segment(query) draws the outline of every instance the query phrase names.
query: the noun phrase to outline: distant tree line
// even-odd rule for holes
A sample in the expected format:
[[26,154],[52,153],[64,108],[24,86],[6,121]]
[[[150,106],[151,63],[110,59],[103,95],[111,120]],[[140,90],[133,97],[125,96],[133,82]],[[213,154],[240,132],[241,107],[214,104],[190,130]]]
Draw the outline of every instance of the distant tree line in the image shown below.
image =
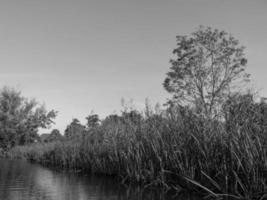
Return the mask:
[[82,125],[78,119],[74,118],[72,121],[67,127],[64,132],[64,138],[68,140],[78,138],[94,133],[94,134],[100,129],[104,127],[106,127],[105,128],[109,126],[109,124],[113,126],[120,123],[125,124],[130,122],[135,124],[141,122],[141,120],[144,120],[143,116],[138,111],[134,110],[129,110],[131,111],[125,111],[120,115],[114,114],[107,116],[104,120],[103,118],[102,122],[97,114],[93,114],[89,115],[84,119],[88,120],[86,121],[86,125]]

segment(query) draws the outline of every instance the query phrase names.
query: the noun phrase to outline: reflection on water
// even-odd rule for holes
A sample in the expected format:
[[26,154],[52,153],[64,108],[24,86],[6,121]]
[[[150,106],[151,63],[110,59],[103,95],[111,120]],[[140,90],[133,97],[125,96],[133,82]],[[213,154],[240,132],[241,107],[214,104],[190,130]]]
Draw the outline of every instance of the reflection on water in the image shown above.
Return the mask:
[[13,161],[2,159],[0,159],[0,199],[3,200],[122,200],[126,199],[133,200],[165,200],[173,199],[170,197],[157,190],[146,190],[139,188],[126,188],[117,182],[109,178],[98,177],[94,176],[87,176],[71,173],[63,172],[59,172],[42,167],[39,165],[31,164],[24,161]]

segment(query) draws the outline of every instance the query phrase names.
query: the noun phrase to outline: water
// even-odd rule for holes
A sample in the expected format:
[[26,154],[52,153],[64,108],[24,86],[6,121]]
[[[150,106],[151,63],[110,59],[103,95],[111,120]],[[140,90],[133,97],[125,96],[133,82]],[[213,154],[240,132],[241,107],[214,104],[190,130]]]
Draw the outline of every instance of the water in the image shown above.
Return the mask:
[[159,190],[149,190],[142,188],[132,188],[121,185],[113,179],[107,177],[91,176],[87,176],[75,173],[55,171],[36,164],[32,164],[25,161],[12,161],[4,159],[0,159],[0,200],[128,200],[168,200],[175,199],[186,200],[190,198],[184,198],[172,197]]

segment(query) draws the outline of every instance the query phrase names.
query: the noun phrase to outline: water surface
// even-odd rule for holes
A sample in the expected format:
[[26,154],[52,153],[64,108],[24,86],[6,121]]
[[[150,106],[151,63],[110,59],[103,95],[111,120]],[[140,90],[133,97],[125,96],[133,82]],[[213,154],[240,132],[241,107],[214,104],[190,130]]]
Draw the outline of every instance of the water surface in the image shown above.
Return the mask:
[[150,190],[139,187],[132,188],[124,186],[115,180],[108,177],[93,176],[89,175],[88,176],[75,173],[65,172],[45,168],[37,164],[32,164],[25,161],[13,161],[4,159],[0,159],[0,200],[128,200],[167,200],[176,199],[185,200],[190,198],[182,198],[174,197],[166,194],[159,190]]

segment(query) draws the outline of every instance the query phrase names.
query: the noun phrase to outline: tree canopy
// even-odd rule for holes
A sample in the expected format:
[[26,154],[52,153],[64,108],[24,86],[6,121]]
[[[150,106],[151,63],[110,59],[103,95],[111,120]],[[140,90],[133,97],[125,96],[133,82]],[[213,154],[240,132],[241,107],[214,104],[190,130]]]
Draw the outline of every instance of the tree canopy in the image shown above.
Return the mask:
[[36,100],[32,99],[28,99],[22,96],[20,92],[12,88],[4,87],[0,92],[0,148],[9,148],[15,145],[22,145],[28,143],[34,142],[38,137],[37,133],[39,128],[46,128],[53,123],[53,119],[56,117],[56,113],[54,110],[47,112],[44,105],[39,105]]
[[206,28],[201,26],[198,30],[194,32],[189,36],[177,36],[177,47],[172,51],[176,58],[170,60],[171,67],[163,84],[165,89],[170,93],[174,95],[170,102],[171,103],[177,103],[180,105],[187,105],[194,106],[198,112],[206,115],[207,116],[215,116],[219,113],[221,106],[231,92],[247,81],[249,81],[249,75],[245,71],[247,60],[244,55],[244,47],[238,44],[240,42],[229,33],[208,27]]
[[96,114],[92,114],[87,117],[86,118],[87,122],[86,127],[87,125],[87,129],[95,128],[95,127],[99,126],[100,122],[99,116]]
[[68,139],[72,139],[82,137],[86,130],[86,127],[80,123],[80,121],[78,119],[74,118],[70,124],[69,124],[65,130],[64,136]]

